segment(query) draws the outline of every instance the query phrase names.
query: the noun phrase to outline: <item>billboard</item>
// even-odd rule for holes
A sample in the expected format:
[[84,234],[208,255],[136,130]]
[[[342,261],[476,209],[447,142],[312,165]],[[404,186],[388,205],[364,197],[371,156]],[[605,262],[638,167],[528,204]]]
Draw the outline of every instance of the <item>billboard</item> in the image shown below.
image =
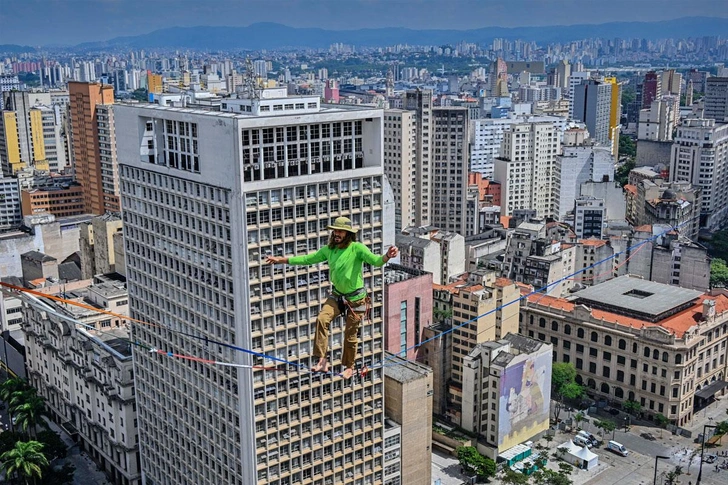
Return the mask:
[[550,391],[552,364],[551,346],[544,345],[541,352],[532,354],[522,354],[513,359],[504,370],[500,378],[500,387],[498,449],[502,451],[528,440],[537,434],[548,429],[549,423],[550,401]]

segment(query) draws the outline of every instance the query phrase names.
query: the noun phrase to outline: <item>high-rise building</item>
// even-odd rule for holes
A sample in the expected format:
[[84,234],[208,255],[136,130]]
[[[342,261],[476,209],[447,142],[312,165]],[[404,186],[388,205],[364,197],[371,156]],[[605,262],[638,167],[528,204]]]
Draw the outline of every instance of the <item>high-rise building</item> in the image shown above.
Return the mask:
[[[559,197],[558,204],[559,209],[558,214],[559,220],[564,220],[568,212],[573,210],[575,199],[580,195],[580,188],[583,183],[590,181],[600,182],[605,180],[614,180],[614,165],[612,156],[607,148],[595,146],[587,139],[581,143],[570,145],[565,145],[561,154],[557,155],[556,163],[558,176]],[[567,134],[572,133],[584,130],[568,130]]]
[[84,214],[84,188],[76,183],[66,185],[58,186],[39,187],[21,191],[21,208],[23,216],[36,215],[43,213],[47,213],[52,214],[57,217],[66,217]]
[[[383,110],[350,106],[320,108],[319,96],[286,96],[286,88],[261,91],[259,97],[228,100],[228,112],[173,110],[153,105],[115,107],[126,252],[126,264],[132,316],[156,326],[134,326],[135,339],[146,345],[236,364],[278,366],[286,358],[290,372],[214,366],[140,352],[135,361],[142,469],[148,484],[186,484],[383,483],[384,408],[382,368],[375,368],[352,389],[346,381],[296,372],[296,365],[310,366],[316,315],[328,289],[327,266],[271,266],[263,263],[267,254],[306,254],[328,243],[328,225],[338,216],[347,215],[359,229],[359,239],[377,253],[393,241],[393,211],[383,201]],[[372,316],[361,324],[359,362],[372,366],[383,359],[382,269],[366,268],[363,278],[372,298]],[[330,336],[333,363],[340,359],[344,331],[338,320],[333,323]],[[259,353],[255,356],[211,343],[214,339]]]
[[19,227],[22,222],[21,210],[20,191],[18,180],[16,178],[4,177],[0,170],[0,232]]
[[0,75],[0,110],[4,110],[5,97],[7,92],[15,91],[19,91],[21,88],[21,84],[17,75]]
[[722,227],[728,219],[728,124],[719,125],[712,119],[688,119],[684,120],[678,129],[672,149],[669,174],[671,182],[687,182],[702,189],[702,204],[700,226],[712,230]]
[[[93,310],[45,300],[44,307],[26,306],[22,327],[25,337],[29,381],[45,399],[49,413],[55,421],[74,433],[80,449],[88,453],[112,479],[113,484],[140,485],[141,481],[133,364],[129,329],[125,326],[123,318],[111,317]],[[128,295],[123,283],[108,279],[86,288],[73,289],[64,285],[54,293],[90,307],[108,309],[117,314],[128,315]],[[73,324],[73,320],[80,322],[84,326]]]
[[500,57],[493,62],[489,76],[490,82],[490,96],[497,97],[508,96],[508,64]]
[[728,123],[728,77],[710,77],[706,83],[706,89],[704,103],[704,118],[709,119],[713,119],[718,123]]
[[[109,173],[110,161],[113,157],[112,148],[113,128],[110,124],[114,117],[108,114],[111,110],[101,105],[112,105],[114,101],[113,86],[97,83],[69,82],[69,93],[70,97],[69,112],[71,131],[71,142],[74,167],[77,181],[83,186],[84,212],[94,214],[102,214],[108,210],[118,211],[118,191],[110,192],[113,183],[108,182],[110,176],[113,180],[114,175]],[[102,161],[102,144],[105,148]]]
[[[463,395],[464,389],[464,360],[478,344],[500,339],[509,333],[517,333],[519,308],[518,300],[520,293],[517,285],[505,278],[495,278],[493,272],[485,276],[473,275],[482,279],[480,281],[470,280],[453,297],[453,326],[457,328],[453,332],[452,359],[451,364],[452,374],[449,387],[450,405],[448,411],[449,418],[458,425],[462,425],[462,416],[464,412],[470,413],[472,409],[462,407],[466,402]],[[500,308],[505,303],[514,301],[515,304]]]
[[395,199],[395,229],[398,233],[404,228],[416,224],[416,184],[417,162],[416,156],[417,152],[416,112],[394,109],[384,111],[384,171],[392,188]]
[[682,73],[677,72],[673,69],[669,69],[662,72],[661,77],[661,86],[663,95],[671,95],[675,96],[679,99],[681,93]]
[[469,148],[468,109],[464,107],[437,107],[432,110],[433,129],[432,166],[432,182],[431,224],[445,231],[450,231],[465,235],[466,231],[467,178],[468,174]]
[[606,219],[606,210],[604,200],[591,197],[582,197],[576,198],[573,209],[574,215],[574,232],[579,239],[583,239],[594,238],[601,239]]
[[569,79],[571,75],[571,65],[568,60],[561,60],[557,65],[555,70],[556,76],[556,83],[555,85],[562,88],[562,92],[569,89]]
[[654,100],[649,109],[640,110],[638,132],[638,140],[660,141],[658,142],[672,141],[675,128],[679,120],[679,98],[672,96],[664,96],[659,99]]
[[583,82],[575,87],[572,101],[573,109],[573,119],[584,122],[591,136],[595,141],[604,145],[610,145],[611,133],[610,126],[612,115],[612,92],[613,86],[619,86],[591,79]]
[[43,115],[41,110],[30,105],[28,92],[16,91],[5,94],[5,107],[0,118],[0,158],[2,162],[2,170],[5,175],[13,175],[25,167],[32,167],[37,170],[48,171],[49,167],[46,158],[44,136]]
[[416,134],[417,132],[415,187],[415,225],[420,226],[430,225],[433,217],[432,211],[433,189],[433,178],[432,155],[434,147],[433,128],[433,115],[432,90],[418,90],[406,91],[404,108],[415,112]]
[[641,96],[642,104],[641,109],[648,109],[653,101],[660,98],[662,93],[661,78],[655,71],[650,71],[645,74],[642,86],[642,98]]
[[501,151],[502,156],[495,160],[494,179],[501,184],[501,198],[500,203],[502,215],[512,215],[515,209],[535,209],[539,217],[557,217],[559,209],[558,177],[556,156],[560,151],[561,143],[559,131],[551,122],[515,123],[505,132]]

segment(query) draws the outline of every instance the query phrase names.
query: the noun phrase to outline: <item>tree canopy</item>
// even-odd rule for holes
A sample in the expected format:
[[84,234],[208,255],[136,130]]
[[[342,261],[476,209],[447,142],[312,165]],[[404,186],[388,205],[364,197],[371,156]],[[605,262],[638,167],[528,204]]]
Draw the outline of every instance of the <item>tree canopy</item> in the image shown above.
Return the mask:
[[476,448],[472,446],[463,446],[456,449],[457,456],[461,466],[469,473],[473,473],[477,475],[479,479],[484,480],[495,475],[496,471],[496,465],[494,461],[480,454]]
[[711,260],[710,286],[714,288],[717,287],[728,287],[728,265],[725,260],[718,258]]

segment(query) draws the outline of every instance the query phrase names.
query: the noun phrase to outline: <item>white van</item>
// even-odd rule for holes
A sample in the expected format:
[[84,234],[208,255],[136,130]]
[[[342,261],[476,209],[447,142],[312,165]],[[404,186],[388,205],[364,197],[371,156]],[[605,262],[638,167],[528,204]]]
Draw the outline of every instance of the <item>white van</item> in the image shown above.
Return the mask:
[[573,439],[572,441],[577,445],[582,446],[587,446],[585,447],[590,448],[593,446],[590,440],[586,437],[577,434]]
[[607,446],[607,450],[608,449],[622,456],[626,456],[630,453],[629,452],[623,445],[615,441],[609,441]]

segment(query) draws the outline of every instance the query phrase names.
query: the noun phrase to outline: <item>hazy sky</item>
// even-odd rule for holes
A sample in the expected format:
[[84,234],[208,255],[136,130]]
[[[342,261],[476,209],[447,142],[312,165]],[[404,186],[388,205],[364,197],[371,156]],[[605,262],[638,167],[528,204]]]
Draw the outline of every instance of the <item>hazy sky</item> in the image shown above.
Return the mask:
[[599,23],[630,20],[637,21],[666,20],[688,16],[713,16],[728,17],[728,0],[0,0],[0,42],[26,45],[67,44],[111,39],[120,36],[144,34],[165,27],[208,25],[244,26],[257,22],[275,22],[297,27],[314,27],[337,30],[384,27],[406,27],[416,29],[468,29],[492,26],[510,27]]

